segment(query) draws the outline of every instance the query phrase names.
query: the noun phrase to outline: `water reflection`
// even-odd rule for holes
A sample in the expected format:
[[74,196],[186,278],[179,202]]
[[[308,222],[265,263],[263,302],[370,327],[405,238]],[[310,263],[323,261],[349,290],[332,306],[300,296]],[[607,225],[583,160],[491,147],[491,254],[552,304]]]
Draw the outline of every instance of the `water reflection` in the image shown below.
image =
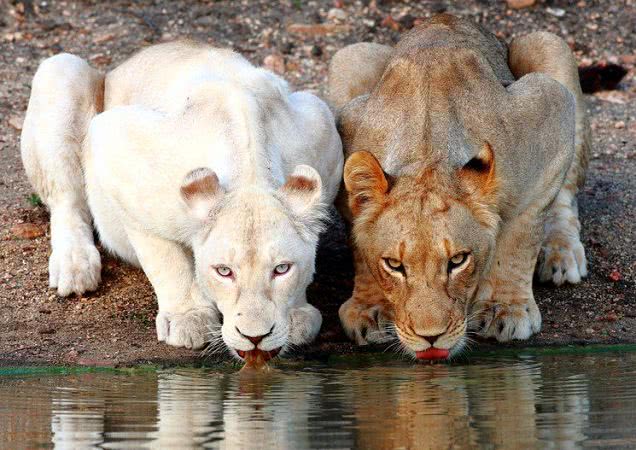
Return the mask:
[[54,445],[60,448],[101,447],[224,448],[361,448],[376,449],[399,448],[508,448],[512,447],[571,448],[585,446],[633,447],[636,443],[636,354],[594,356],[559,356],[506,360],[486,359],[466,365],[413,366],[398,362],[374,364],[356,368],[314,367],[303,370],[277,370],[262,376],[199,370],[172,370],[130,375],[100,373],[68,376],[0,377],[0,448]]

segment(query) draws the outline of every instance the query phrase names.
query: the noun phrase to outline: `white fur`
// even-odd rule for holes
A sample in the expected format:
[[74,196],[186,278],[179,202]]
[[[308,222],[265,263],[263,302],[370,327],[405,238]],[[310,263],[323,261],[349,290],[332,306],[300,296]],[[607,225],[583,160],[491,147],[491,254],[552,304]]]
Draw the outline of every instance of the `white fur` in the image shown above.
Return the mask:
[[[102,77],[79,58],[61,54],[43,62],[35,77],[22,140],[23,161],[33,185],[51,210],[53,226],[52,232],[51,285],[62,295],[96,288],[99,280],[99,257],[92,241],[91,215],[103,245],[126,261],[142,266],[158,296],[157,338],[172,345],[198,348],[211,338],[209,331],[218,320],[218,311],[223,314],[222,337],[230,349],[251,350],[255,346],[245,337],[270,333],[258,346],[264,351],[312,340],[320,328],[320,313],[306,302],[305,291],[313,276],[316,247],[325,205],[333,201],[340,183],[343,161],[341,145],[330,110],[320,99],[306,92],[291,93],[283,79],[251,65],[237,53],[186,43],[170,43],[145,49],[106,76],[104,112],[97,114]],[[273,278],[273,269],[280,263],[292,263],[289,273]],[[235,276],[227,280],[216,273],[217,265],[230,266]],[[299,177],[306,182],[303,189],[294,188]]]

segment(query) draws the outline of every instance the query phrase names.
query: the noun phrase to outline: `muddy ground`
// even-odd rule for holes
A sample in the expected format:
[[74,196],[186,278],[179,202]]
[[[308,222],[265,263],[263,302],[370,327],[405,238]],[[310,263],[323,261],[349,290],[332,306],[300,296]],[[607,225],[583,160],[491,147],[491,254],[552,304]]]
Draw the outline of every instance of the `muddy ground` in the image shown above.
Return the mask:
[[[522,345],[550,345],[604,343],[636,343],[635,232],[636,196],[636,127],[634,62],[636,11],[634,0],[574,1],[547,0],[520,10],[509,9],[504,1],[350,1],[170,1],[164,0],[129,2],[55,1],[0,1],[0,364],[54,364],[125,365],[147,362],[166,364],[200,363],[200,353],[157,344],[154,330],[155,302],[153,292],[143,273],[103,253],[103,283],[97,292],[80,297],[60,298],[47,288],[48,214],[34,199],[19,158],[19,135],[33,75],[40,60],[63,51],[78,54],[103,71],[112,68],[143,46],[184,36],[235,48],[256,64],[268,64],[297,88],[323,93],[328,61],[337,49],[358,40],[395,44],[401,33],[432,13],[444,11],[479,21],[506,40],[533,30],[549,30],[567,39],[581,65],[614,62],[630,70],[617,89],[586,96],[593,126],[594,146],[587,184],[580,195],[583,237],[592,273],[581,285],[557,288],[535,284],[535,293],[544,318],[543,332]],[[336,220],[320,243],[315,282],[309,288],[309,300],[325,313],[321,337],[302,354],[314,356],[355,351],[341,332],[337,319],[337,308],[351,294],[352,268],[341,221]]]

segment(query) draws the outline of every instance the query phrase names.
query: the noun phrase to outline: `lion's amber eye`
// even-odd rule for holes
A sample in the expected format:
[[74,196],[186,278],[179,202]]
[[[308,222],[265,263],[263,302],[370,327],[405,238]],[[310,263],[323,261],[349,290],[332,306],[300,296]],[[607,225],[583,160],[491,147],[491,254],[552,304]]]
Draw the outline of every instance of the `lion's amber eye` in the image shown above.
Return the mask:
[[287,263],[277,265],[274,269],[274,275],[282,275],[286,273],[290,270],[291,266],[291,264]]
[[231,277],[233,274],[232,270],[228,267],[223,265],[216,267],[216,272],[222,277]]
[[448,273],[450,273],[454,270],[462,266],[468,259],[469,253],[467,252],[461,252],[451,257],[448,263]]
[[405,274],[405,269],[401,261],[391,258],[383,258],[384,264],[387,269],[387,270],[400,273]]

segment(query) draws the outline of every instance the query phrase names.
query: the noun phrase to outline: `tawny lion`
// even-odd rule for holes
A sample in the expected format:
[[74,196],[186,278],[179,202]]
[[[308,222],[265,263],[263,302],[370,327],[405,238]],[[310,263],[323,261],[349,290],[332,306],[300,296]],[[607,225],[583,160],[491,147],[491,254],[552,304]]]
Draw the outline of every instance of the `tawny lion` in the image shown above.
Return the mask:
[[384,323],[394,322],[396,333],[405,348],[420,358],[445,358],[462,348],[469,328],[500,341],[526,338],[540,330],[541,318],[531,287],[536,265],[540,280],[577,283],[587,272],[584,250],[580,241],[576,194],[584,181],[590,145],[589,127],[574,57],[565,42],[551,33],[539,32],[514,39],[509,48],[480,27],[447,14],[435,17],[405,35],[395,48],[366,43],[351,45],[339,51],[332,60],[329,77],[330,98],[339,110],[339,127],[347,159],[343,176],[349,202],[341,208],[352,223],[356,271],[354,294],[340,309],[340,318],[348,334],[360,344],[386,338]]

